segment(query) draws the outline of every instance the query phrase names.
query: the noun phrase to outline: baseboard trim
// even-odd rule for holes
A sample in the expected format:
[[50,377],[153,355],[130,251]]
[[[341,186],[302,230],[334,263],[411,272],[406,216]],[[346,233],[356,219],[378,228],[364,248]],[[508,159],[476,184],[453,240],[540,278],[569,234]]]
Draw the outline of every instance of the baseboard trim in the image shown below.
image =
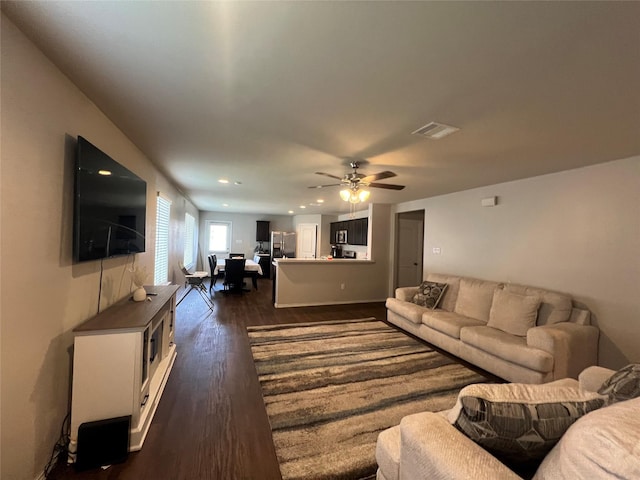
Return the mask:
[[282,308],[305,307],[319,306],[340,305],[352,304],[369,303],[373,303],[384,302],[386,301],[386,297],[382,299],[371,299],[352,301],[334,301],[320,302],[298,303],[292,303],[284,304],[275,302],[274,306],[276,308]]

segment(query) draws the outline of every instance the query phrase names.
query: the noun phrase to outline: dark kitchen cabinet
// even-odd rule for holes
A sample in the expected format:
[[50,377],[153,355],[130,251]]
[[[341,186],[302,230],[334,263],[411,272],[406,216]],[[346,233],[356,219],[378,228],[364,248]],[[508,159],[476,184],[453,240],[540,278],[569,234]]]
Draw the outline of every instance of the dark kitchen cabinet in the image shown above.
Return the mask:
[[256,241],[261,242],[265,242],[270,241],[270,221],[257,221],[256,236]]
[[330,223],[330,234],[331,244],[336,243],[336,235],[339,230],[347,230],[347,244],[352,245],[367,245],[368,235],[368,218],[361,218],[347,221],[335,222]]
[[368,223],[368,218],[363,218],[359,219],[355,219],[348,222],[348,243],[352,245],[367,245]]

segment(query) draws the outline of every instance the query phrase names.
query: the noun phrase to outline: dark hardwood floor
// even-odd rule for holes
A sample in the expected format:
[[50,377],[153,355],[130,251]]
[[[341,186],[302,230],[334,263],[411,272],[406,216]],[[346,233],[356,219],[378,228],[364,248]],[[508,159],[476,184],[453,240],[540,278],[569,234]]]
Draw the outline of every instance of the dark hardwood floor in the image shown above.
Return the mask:
[[177,308],[176,329],[177,358],[143,447],[141,451],[130,454],[125,463],[114,465],[104,470],[97,469],[77,473],[71,465],[59,464],[48,478],[52,480],[72,479],[175,480],[226,480],[245,479],[276,480],[281,478],[262,397],[247,338],[246,326],[371,317],[385,319],[384,303],[377,303],[280,309],[275,309],[271,303],[271,279],[258,279],[259,290],[241,295],[223,295],[220,281],[212,294],[215,308],[212,314],[197,293],[191,292]]

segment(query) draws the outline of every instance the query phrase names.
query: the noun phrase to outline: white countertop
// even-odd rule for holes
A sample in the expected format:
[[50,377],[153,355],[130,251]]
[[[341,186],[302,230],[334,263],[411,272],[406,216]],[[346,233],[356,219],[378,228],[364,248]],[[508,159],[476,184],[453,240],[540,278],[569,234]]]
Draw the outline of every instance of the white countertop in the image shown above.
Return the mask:
[[342,264],[348,263],[351,264],[368,264],[375,263],[373,260],[359,259],[331,258],[278,258],[273,260],[273,262],[276,266],[279,264]]

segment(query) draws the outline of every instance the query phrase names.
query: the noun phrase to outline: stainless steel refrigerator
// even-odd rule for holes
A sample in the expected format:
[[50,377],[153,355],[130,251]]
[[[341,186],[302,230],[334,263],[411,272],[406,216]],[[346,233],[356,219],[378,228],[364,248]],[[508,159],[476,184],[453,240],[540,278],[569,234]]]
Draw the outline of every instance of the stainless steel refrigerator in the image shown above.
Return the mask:
[[296,232],[285,232],[271,231],[271,252],[272,258],[295,258],[296,254]]

